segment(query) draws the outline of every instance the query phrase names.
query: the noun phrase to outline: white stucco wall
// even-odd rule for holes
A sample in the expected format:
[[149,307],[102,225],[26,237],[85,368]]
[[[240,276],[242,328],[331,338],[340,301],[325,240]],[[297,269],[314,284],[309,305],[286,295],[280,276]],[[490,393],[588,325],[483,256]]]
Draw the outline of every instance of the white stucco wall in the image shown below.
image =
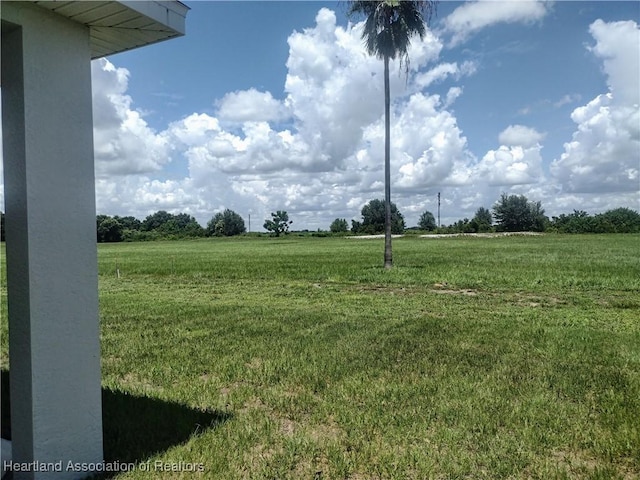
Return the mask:
[[[91,95],[89,28],[31,4],[2,2],[2,19],[20,27],[9,31],[3,27],[2,48],[2,115],[6,221],[13,453],[13,462],[101,462],[103,458],[98,307],[97,264]],[[64,471],[14,474],[14,478],[82,478],[87,473]]]

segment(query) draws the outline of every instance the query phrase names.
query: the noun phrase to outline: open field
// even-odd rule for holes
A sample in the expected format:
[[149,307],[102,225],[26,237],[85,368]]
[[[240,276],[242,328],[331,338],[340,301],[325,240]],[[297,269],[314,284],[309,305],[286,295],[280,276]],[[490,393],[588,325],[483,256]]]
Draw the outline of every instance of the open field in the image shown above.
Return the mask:
[[[530,479],[640,479],[640,235],[542,236],[531,237],[422,239],[408,236],[394,241],[394,270],[382,269],[383,240],[351,241],[341,238],[251,238],[99,245],[99,256],[106,459],[137,463],[137,469],[115,478],[314,479]],[[3,281],[2,364],[7,360],[6,289]],[[167,472],[174,464],[183,472]],[[151,474],[139,465],[150,465]]]

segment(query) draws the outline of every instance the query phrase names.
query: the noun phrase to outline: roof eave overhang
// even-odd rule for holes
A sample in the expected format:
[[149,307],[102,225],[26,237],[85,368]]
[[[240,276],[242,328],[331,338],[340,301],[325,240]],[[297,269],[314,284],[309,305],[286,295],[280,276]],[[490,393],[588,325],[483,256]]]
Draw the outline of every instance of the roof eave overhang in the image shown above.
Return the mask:
[[45,8],[76,22],[88,26],[90,31],[91,55],[93,59],[118,53],[185,35],[185,20],[189,7],[179,1],[69,1],[45,0],[34,2],[40,7]]

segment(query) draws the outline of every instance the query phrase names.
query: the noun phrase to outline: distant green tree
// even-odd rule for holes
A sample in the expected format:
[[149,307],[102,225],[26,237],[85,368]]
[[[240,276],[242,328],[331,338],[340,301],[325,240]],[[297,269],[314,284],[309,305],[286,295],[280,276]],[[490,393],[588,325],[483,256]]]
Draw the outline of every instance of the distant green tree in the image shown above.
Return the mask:
[[426,211],[421,214],[418,225],[421,230],[429,231],[433,231],[437,228],[436,221],[434,215],[430,211]]
[[142,223],[141,230],[144,231],[151,231],[160,229],[164,224],[168,222],[174,218],[174,216],[166,211],[162,210],[154,213],[146,217]]
[[438,229],[440,233],[452,234],[457,233],[476,233],[475,225],[467,218],[463,219],[459,220],[448,226],[444,226]]
[[628,208],[616,208],[594,216],[594,228],[597,233],[636,233],[640,232],[640,214],[637,212]]
[[345,219],[336,218],[331,224],[330,227],[330,231],[333,233],[342,233],[347,232],[349,227],[348,226],[347,220]]
[[232,210],[226,209],[222,212],[216,213],[208,223],[206,229],[207,236],[230,236],[239,235],[246,232],[245,222],[241,216]]
[[270,232],[277,237],[284,233],[288,233],[289,229],[289,225],[293,223],[293,221],[289,219],[287,212],[279,210],[271,213],[271,219],[266,219],[263,226],[266,230]]
[[476,212],[473,218],[470,223],[472,228],[474,232],[489,232],[492,227],[493,220],[491,212],[486,208],[480,207]]
[[362,229],[362,223],[358,221],[354,220],[352,220],[351,223],[351,232],[354,234],[360,233]]
[[175,231],[174,235],[181,237],[199,237],[204,236],[205,232],[204,230],[193,216],[186,213],[181,213],[174,215],[174,216],[171,222],[175,224]]
[[158,227],[154,230],[162,236],[168,237],[169,235],[174,237],[179,236],[180,232],[180,226],[176,218],[172,216],[169,220],[163,223]]
[[192,219],[182,227],[181,232],[182,236],[191,238],[204,237],[206,233],[204,228],[198,223],[196,219],[192,217]]
[[530,202],[531,225],[530,230],[536,232],[544,232],[549,224],[549,218],[544,214],[545,212],[540,201],[535,202]]
[[98,215],[96,220],[97,222],[97,240],[99,243],[108,242],[121,242],[123,239],[123,226],[115,218],[105,215]]
[[587,233],[593,231],[594,227],[594,219],[587,212],[580,210],[575,210],[570,214],[562,214],[552,217],[550,224],[552,230],[559,233]]
[[[363,219],[360,233],[377,234],[385,232],[385,203],[383,200],[373,199],[362,208],[361,213]],[[404,217],[399,211],[396,205],[392,201],[391,206],[391,233],[396,234],[403,234],[405,227]]]
[[154,232],[161,237],[172,237],[176,238],[191,237],[199,237],[204,236],[205,232],[194,217],[186,213],[172,214],[162,210],[146,217],[141,226],[141,232]]
[[122,226],[124,230],[138,231],[141,230],[142,222],[136,218],[132,216],[127,216],[123,217],[117,216],[112,217],[119,222]]
[[493,207],[495,217],[499,231],[515,232],[522,231],[544,231],[548,221],[540,202],[529,202],[527,198],[523,195],[508,195],[503,193],[500,199]]

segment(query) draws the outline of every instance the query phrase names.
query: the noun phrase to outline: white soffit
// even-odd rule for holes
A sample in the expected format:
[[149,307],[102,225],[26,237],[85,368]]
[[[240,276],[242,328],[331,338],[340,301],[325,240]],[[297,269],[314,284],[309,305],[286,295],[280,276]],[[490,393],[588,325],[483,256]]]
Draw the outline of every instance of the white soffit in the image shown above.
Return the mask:
[[185,34],[185,18],[189,8],[180,1],[66,1],[48,0],[34,2],[40,7],[48,9],[73,21],[87,25],[90,29],[90,38],[92,59],[98,58],[158,42]]

